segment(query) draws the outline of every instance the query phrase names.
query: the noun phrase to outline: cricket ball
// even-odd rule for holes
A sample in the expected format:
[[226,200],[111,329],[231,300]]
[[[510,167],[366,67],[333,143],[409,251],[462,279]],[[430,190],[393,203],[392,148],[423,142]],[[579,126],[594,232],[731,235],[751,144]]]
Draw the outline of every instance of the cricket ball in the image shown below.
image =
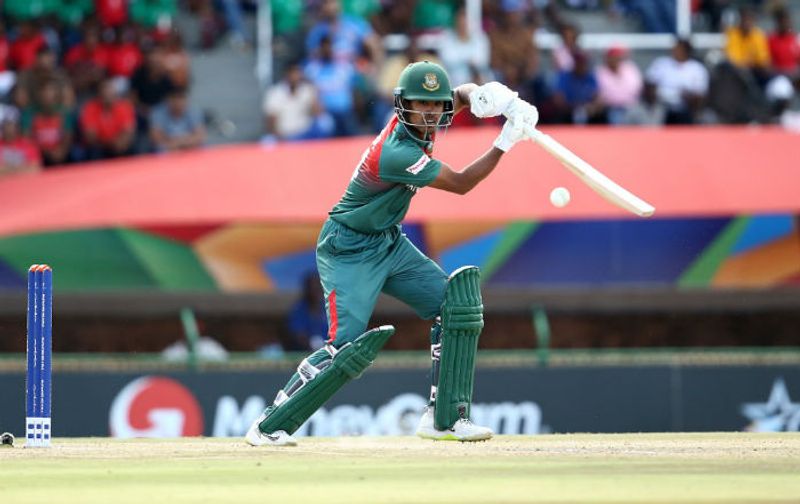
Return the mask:
[[554,207],[561,208],[567,205],[570,201],[570,193],[566,188],[562,187],[557,187],[551,191],[550,196],[550,201]]

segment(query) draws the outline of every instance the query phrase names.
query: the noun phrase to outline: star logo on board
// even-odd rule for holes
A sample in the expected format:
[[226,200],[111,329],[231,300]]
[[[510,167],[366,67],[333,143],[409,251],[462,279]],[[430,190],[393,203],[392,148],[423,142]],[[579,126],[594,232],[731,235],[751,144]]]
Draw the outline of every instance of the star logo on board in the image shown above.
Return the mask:
[[437,75],[434,73],[426,73],[424,77],[423,88],[431,92],[438,90],[440,86]]
[[800,403],[792,402],[784,380],[780,378],[774,381],[767,403],[743,403],[740,412],[752,422],[744,430],[756,432],[772,432],[795,431],[800,430]]

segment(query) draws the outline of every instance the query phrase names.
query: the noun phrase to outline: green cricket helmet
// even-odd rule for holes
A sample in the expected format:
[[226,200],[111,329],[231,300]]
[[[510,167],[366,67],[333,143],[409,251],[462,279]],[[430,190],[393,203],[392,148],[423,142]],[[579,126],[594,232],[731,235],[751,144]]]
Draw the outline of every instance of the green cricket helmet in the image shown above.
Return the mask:
[[400,122],[408,126],[427,127],[427,124],[410,123],[406,116],[408,109],[408,101],[414,100],[421,101],[442,101],[444,105],[444,110],[439,119],[438,126],[443,127],[449,126],[452,122],[454,112],[453,93],[447,73],[440,65],[426,61],[410,63],[400,75],[397,86],[394,90],[395,112]]

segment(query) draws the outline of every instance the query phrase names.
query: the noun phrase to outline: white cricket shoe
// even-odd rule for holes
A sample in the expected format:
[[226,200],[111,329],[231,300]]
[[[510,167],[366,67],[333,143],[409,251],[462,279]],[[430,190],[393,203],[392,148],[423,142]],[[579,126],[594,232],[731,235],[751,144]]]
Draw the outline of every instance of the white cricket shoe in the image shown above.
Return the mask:
[[462,418],[456,421],[452,428],[445,430],[437,430],[434,426],[434,408],[426,407],[417,429],[416,434],[422,438],[436,440],[443,440],[467,442],[489,440],[493,435],[491,428],[474,425],[469,419]]
[[259,424],[265,419],[262,414],[251,426],[247,432],[245,438],[246,442],[252,446],[296,446],[297,442],[295,438],[283,430],[279,430],[272,433],[263,433],[259,428]]

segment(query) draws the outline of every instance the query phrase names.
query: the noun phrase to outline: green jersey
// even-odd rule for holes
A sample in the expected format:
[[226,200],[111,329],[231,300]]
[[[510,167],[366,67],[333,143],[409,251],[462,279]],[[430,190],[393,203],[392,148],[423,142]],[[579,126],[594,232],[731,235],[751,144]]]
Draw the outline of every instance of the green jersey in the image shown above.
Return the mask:
[[329,214],[332,219],[362,233],[379,233],[400,223],[408,211],[411,199],[419,189],[428,185],[437,177],[441,169],[441,162],[431,158],[433,141],[424,141],[412,136],[394,116],[387,125],[366,150],[356,168],[344,195]]

